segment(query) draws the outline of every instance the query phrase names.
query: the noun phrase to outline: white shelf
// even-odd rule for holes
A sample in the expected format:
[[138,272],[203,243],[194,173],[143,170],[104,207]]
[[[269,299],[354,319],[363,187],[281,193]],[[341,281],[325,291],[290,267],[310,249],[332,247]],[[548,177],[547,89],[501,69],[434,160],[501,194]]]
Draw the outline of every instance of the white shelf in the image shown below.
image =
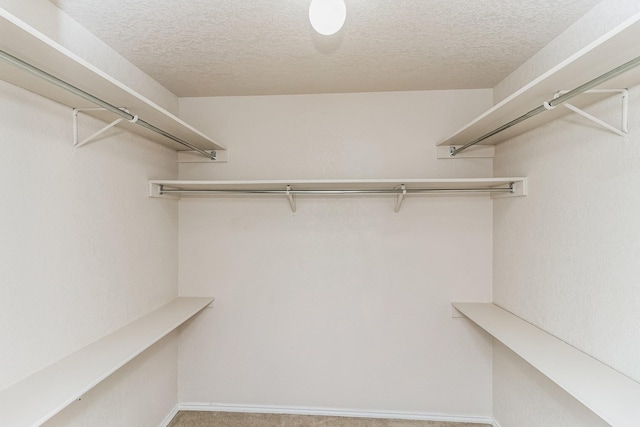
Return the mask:
[[70,355],[0,392],[0,426],[39,426],[79,398],[86,392],[193,316],[212,302],[214,298],[202,297],[181,297]]
[[[488,192],[493,191],[492,197],[504,197],[523,196],[527,194],[527,179],[522,177],[504,178],[431,179],[372,179],[350,180],[256,180],[234,181],[195,181],[173,180],[149,180],[149,197],[175,198],[180,195],[199,196],[209,195],[220,196],[236,194],[251,195],[272,195],[288,197],[292,209],[295,213],[295,197],[299,195],[335,196],[384,194],[396,197],[396,212],[400,208],[403,198],[419,194],[438,194]],[[407,193],[403,194],[403,186]],[[505,191],[511,187],[513,191]],[[290,194],[286,193],[289,188]]]
[[640,427],[640,384],[614,370],[577,349],[497,306],[489,303],[453,303],[454,307],[479,326],[505,345],[611,425],[618,427]]
[[159,185],[168,188],[177,188],[185,190],[227,190],[231,191],[256,190],[285,190],[288,184],[296,190],[332,190],[336,189],[353,190],[367,190],[383,188],[394,189],[401,185],[405,185],[407,190],[418,189],[428,189],[443,188],[452,190],[468,188],[503,187],[513,183],[516,187],[516,195],[526,195],[526,177],[509,177],[503,178],[421,179],[358,179],[336,180],[274,180],[200,181],[178,180],[149,180],[150,196],[159,196]]
[[[573,89],[635,58],[640,56],[640,14],[636,14],[625,22],[593,42],[496,105],[452,135],[436,145],[461,146],[482,136],[552,99],[557,91]],[[567,108],[559,106],[554,109],[541,113],[483,141],[479,144],[497,144],[571,112]],[[637,67],[601,85],[598,89],[610,89],[627,88],[640,83],[640,67]],[[608,95],[598,94],[583,94],[571,100],[571,104],[581,108]]]
[[[0,7],[0,49],[77,87],[115,106],[127,108],[131,114],[136,115],[147,122],[203,150],[226,150],[224,146],[214,141],[182,120],[97,68],[6,11]],[[46,82],[0,59],[0,79],[48,98],[72,108],[87,108],[95,105],[52,84]],[[118,126],[178,150],[188,150],[188,148],[154,132],[124,120]],[[117,118],[113,113],[92,111],[88,113],[110,123]]]

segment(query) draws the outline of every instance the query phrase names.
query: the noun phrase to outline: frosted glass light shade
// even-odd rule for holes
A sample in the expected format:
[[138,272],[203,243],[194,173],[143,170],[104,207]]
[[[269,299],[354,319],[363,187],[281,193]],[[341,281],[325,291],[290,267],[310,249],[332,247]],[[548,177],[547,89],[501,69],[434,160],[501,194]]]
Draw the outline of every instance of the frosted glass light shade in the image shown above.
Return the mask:
[[310,6],[309,13],[309,17],[312,27],[319,33],[323,35],[332,35],[341,29],[346,19],[346,8],[344,0],[312,0]]

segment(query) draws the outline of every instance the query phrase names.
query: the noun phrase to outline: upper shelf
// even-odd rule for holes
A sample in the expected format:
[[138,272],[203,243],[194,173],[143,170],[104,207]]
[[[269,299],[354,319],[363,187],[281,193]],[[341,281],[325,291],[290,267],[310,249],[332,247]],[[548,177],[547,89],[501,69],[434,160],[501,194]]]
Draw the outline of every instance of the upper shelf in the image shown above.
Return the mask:
[[[486,134],[552,99],[556,92],[573,89],[635,58],[640,56],[640,13],[632,17],[520,89],[437,145],[458,146],[466,144]],[[555,119],[571,111],[560,106],[528,119],[479,143],[481,144],[497,144]],[[640,83],[640,66],[600,85],[597,89],[612,89],[627,88]],[[571,104],[581,108],[611,94],[583,94],[571,100]]]
[[[190,125],[94,66],[0,7],[0,49],[115,106],[127,108],[132,115],[136,115],[147,122],[203,150],[226,150],[224,146],[214,141]],[[0,61],[0,79],[73,108],[91,108],[95,105],[69,92],[19,69],[4,61]],[[150,130],[124,120],[118,125],[150,139],[178,150],[187,150],[184,146]],[[87,113],[108,122],[112,121],[116,118],[113,113],[101,111],[88,111]]]
[[497,306],[490,303],[453,303],[454,307],[479,326],[501,342],[566,391],[612,426],[633,427],[640,425],[640,383],[636,382],[568,344]]

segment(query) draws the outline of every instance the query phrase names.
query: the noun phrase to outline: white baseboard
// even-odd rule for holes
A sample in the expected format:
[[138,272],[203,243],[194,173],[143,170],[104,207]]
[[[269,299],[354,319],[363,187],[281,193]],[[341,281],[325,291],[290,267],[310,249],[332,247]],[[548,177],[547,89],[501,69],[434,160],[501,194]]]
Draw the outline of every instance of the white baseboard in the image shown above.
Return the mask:
[[475,416],[459,416],[428,413],[372,411],[325,408],[285,407],[266,405],[217,404],[213,403],[185,402],[178,405],[178,410],[192,411],[229,412],[252,413],[285,414],[347,417],[416,420],[431,421],[469,423],[488,424],[495,426],[494,421],[491,417]]
[[494,418],[492,423],[493,427],[501,427],[500,423],[495,419]]
[[179,410],[179,405],[176,405],[169,413],[162,422],[159,427],[166,427],[170,424],[173,419],[177,414],[180,409]]

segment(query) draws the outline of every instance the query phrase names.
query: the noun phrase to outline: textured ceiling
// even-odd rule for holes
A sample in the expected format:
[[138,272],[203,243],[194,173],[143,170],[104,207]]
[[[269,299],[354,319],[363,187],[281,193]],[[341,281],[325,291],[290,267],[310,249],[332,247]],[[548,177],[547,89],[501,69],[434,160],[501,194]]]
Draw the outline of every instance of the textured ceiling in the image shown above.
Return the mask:
[[344,28],[334,36],[322,36],[314,32],[308,21],[308,0],[50,0],[117,51],[178,96],[246,95],[441,89],[487,88],[496,84],[594,6],[599,0],[347,0],[347,17]]

